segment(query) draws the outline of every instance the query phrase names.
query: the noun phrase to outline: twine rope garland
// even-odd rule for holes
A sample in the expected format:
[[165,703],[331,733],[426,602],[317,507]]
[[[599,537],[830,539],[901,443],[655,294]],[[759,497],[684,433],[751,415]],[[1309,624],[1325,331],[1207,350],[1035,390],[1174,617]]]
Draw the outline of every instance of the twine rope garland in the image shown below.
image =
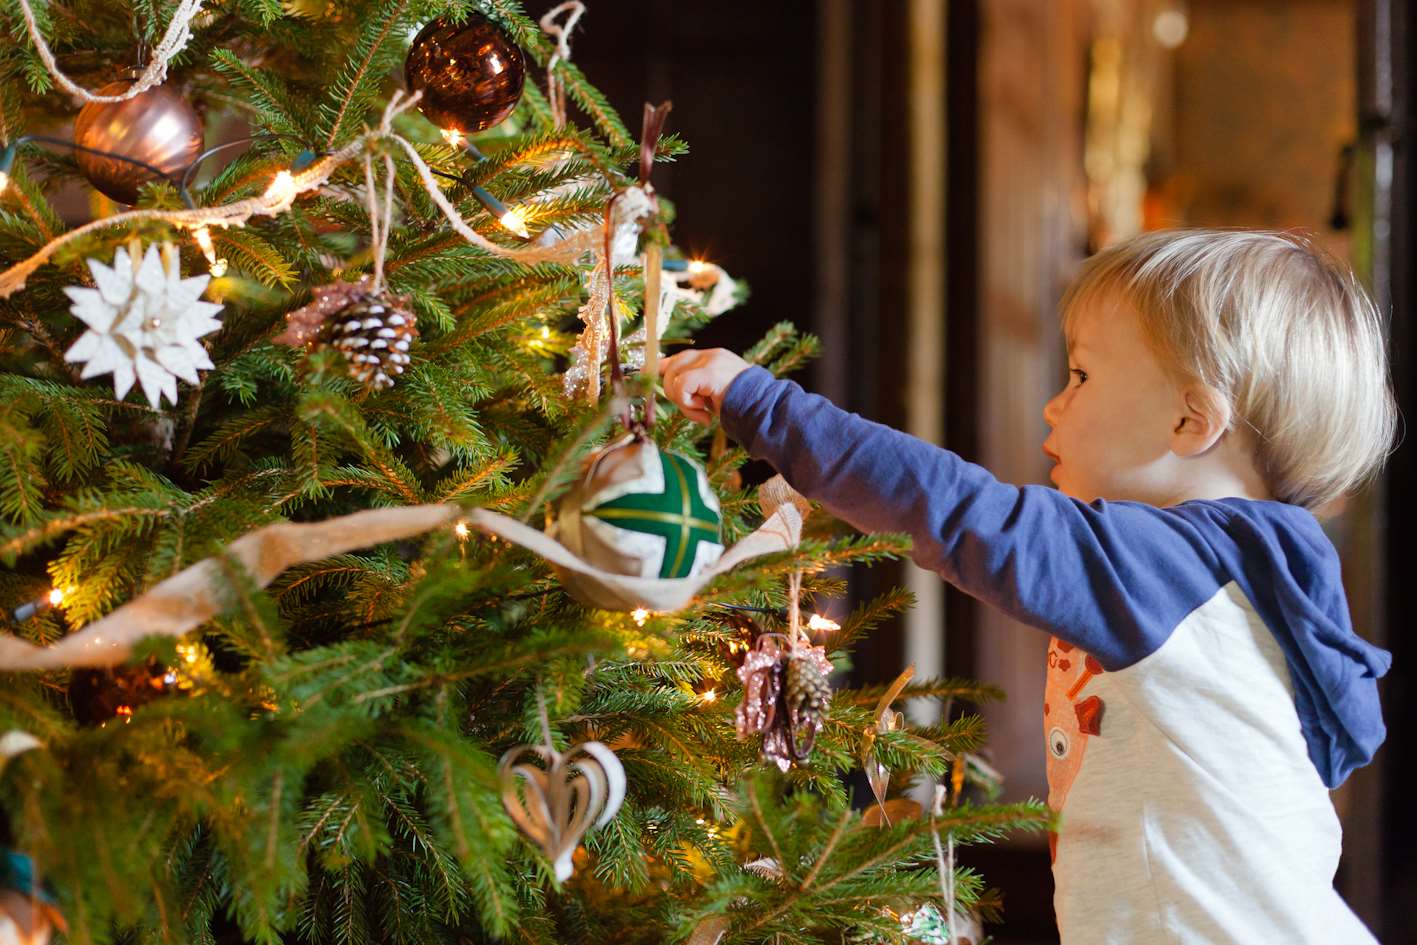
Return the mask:
[[204,0],[183,0],[176,9],[164,35],[154,49],[152,58],[140,76],[131,87],[121,93],[113,95],[97,95],[78,85],[60,70],[53,54],[40,32],[35,16],[28,0],[18,0],[32,41],[48,73],[59,87],[87,103],[116,103],[129,100],[165,82],[169,62],[182,52],[191,39],[191,24],[199,12]]

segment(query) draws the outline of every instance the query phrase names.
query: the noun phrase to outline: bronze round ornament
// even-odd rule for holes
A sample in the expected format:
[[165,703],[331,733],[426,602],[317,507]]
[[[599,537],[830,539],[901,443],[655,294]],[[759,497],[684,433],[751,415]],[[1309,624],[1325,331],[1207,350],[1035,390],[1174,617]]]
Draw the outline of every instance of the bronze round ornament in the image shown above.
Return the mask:
[[442,18],[434,19],[421,30],[412,43],[406,59],[405,74],[409,90],[423,93],[418,107],[439,128],[470,134],[494,127],[511,114],[521,96],[525,76],[523,51],[484,16],[471,13],[461,25]]
[[[190,104],[178,94],[165,86],[158,86],[123,102],[92,102],[85,105],[76,116],[73,141],[79,146],[117,154],[149,165],[168,177],[177,178],[201,153],[203,146],[203,128],[201,118]],[[127,204],[136,203],[140,186],[160,176],[155,171],[127,161],[76,150],[75,157],[81,171],[94,187],[114,200]],[[117,95],[129,87],[129,81],[121,80],[104,86],[97,92],[101,95]]]

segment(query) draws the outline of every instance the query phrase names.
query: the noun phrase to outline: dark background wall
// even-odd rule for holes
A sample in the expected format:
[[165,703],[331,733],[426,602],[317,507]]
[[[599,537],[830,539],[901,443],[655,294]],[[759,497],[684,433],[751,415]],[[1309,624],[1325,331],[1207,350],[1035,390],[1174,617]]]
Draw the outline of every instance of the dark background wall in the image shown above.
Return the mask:
[[572,38],[573,60],[605,94],[637,135],[643,102],[674,101],[667,128],[686,138],[692,151],[678,163],[657,165],[653,183],[677,207],[676,242],[687,252],[713,261],[750,285],[749,304],[728,313],[699,335],[699,345],[745,349],[777,321],[787,319],[807,328],[812,323],[812,185],[818,157],[814,152],[815,81],[814,4],[807,2],[767,3],[733,0],[707,5],[636,0],[592,5]]

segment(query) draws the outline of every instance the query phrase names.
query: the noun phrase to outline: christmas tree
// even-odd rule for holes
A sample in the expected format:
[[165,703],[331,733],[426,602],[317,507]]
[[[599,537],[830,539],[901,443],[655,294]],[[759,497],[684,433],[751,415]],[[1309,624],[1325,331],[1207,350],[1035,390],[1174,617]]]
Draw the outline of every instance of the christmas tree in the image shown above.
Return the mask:
[[[903,538],[849,534],[786,491],[745,490],[737,476],[745,454],[654,402],[659,343],[681,343],[743,294],[720,268],[682,259],[669,234],[673,206],[653,192],[653,165],[688,153],[654,108],[633,133],[570,60],[576,3],[535,22],[512,0],[25,2],[6,6],[0,171],[0,504],[6,628],[0,646],[0,941],[43,942],[57,929],[75,942],[766,942],[966,940],[961,924],[998,907],[979,876],[954,862],[954,846],[1049,822],[1040,804],[993,805],[978,716],[947,709],[998,695],[966,680],[929,679],[833,693],[826,677],[878,623],[910,604],[902,591],[866,603],[837,622],[802,618],[844,591],[828,568],[901,555]],[[746,355],[782,374],[811,358],[816,340],[780,324]],[[916,696],[945,702],[944,722],[910,726],[892,706]],[[855,810],[843,779],[864,768],[877,798]],[[941,783],[925,809],[899,795],[921,777]],[[93,221],[55,205],[83,193]]]

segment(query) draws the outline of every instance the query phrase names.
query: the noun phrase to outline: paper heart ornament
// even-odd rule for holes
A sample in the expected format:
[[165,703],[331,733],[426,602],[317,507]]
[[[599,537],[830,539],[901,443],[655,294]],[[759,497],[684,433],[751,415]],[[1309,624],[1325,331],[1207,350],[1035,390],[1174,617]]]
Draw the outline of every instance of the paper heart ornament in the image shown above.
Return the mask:
[[[507,751],[499,761],[498,771],[504,805],[516,824],[552,859],[557,880],[563,882],[573,874],[572,856],[584,835],[592,826],[600,827],[612,820],[624,799],[626,783],[623,767],[612,751],[600,742],[586,742],[563,754],[545,746],[520,746]],[[534,756],[541,764],[531,762]]]

